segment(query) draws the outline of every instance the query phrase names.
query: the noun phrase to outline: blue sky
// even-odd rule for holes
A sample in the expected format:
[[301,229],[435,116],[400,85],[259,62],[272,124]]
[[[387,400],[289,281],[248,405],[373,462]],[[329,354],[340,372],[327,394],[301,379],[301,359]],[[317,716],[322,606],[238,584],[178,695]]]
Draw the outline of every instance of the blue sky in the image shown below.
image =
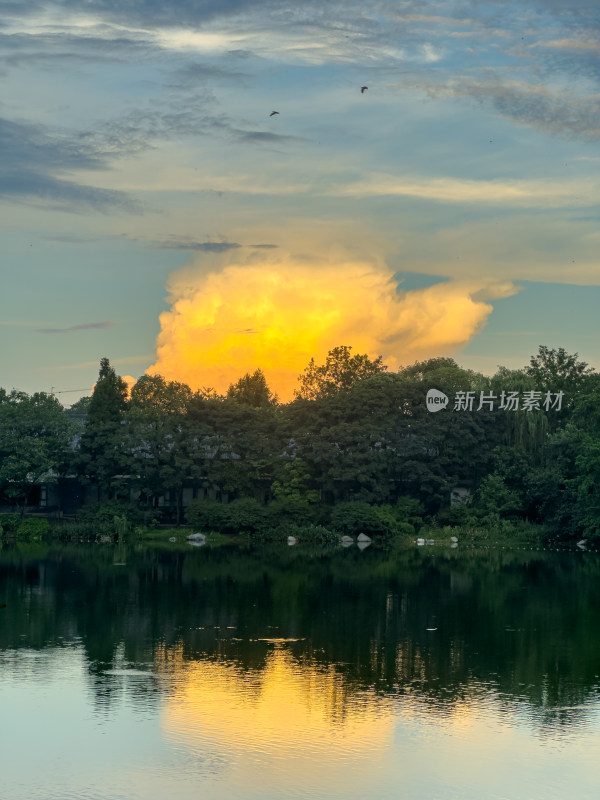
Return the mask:
[[148,368],[193,385],[223,388],[236,377],[261,365],[283,397],[307,360],[343,343],[384,357],[391,368],[431,356],[450,355],[465,366],[493,374],[497,366],[523,367],[541,344],[566,348],[599,369],[600,314],[600,174],[600,10],[596,0],[511,2],[435,0],[396,2],[155,2],[34,2],[0,2],[0,148],[0,225],[3,290],[0,302],[3,387],[29,391],[56,389],[67,403],[90,390],[105,355],[122,375],[140,376]]

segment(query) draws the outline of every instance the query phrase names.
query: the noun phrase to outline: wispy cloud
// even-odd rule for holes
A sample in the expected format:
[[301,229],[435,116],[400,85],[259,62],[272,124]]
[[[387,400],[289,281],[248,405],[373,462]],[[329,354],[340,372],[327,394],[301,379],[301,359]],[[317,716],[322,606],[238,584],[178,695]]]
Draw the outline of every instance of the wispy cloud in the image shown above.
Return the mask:
[[[306,195],[311,196],[344,198],[395,197],[412,197],[443,203],[468,204],[484,204],[489,206],[540,209],[546,208],[585,207],[600,203],[600,180],[594,177],[565,181],[537,179],[509,179],[477,180],[450,176],[424,177],[417,175],[396,175],[372,172],[357,180],[349,180],[346,173],[321,173],[312,180],[308,177],[303,180],[280,179],[276,176],[260,178],[248,175],[190,178],[189,189],[246,195],[260,195],[278,197]],[[177,188],[176,184],[162,183],[160,188],[164,190]]]
[[72,333],[83,330],[96,329],[106,329],[112,327],[116,323],[112,320],[84,323],[67,327],[59,328],[38,328],[36,332],[44,334],[57,334]]
[[[520,124],[544,130],[551,133],[568,136],[579,136],[594,140],[600,139],[600,95],[578,94],[576,90],[506,79],[490,70],[488,79],[478,79],[465,75],[457,76],[444,83],[436,83],[430,80],[411,79],[410,87],[424,91],[431,97],[446,97],[469,98],[492,107],[498,114]],[[403,91],[407,89],[408,83],[404,81],[395,86]]]
[[0,167],[0,199],[21,202],[35,202],[73,211],[91,210],[105,211],[112,207],[133,211],[139,210],[135,201],[123,192],[95,187],[72,180],[65,179],[65,175],[81,170],[99,170],[105,168],[105,160],[102,153],[88,147],[76,138],[53,135],[43,126],[16,122],[0,118],[0,150],[2,154],[2,163]]
[[474,204],[479,203],[501,206],[539,208],[559,208],[565,206],[588,206],[600,202],[600,181],[593,179],[559,182],[540,180],[471,180],[448,177],[426,179],[383,175],[373,175],[362,180],[332,189],[331,194],[350,197],[391,196],[409,196],[441,202]]

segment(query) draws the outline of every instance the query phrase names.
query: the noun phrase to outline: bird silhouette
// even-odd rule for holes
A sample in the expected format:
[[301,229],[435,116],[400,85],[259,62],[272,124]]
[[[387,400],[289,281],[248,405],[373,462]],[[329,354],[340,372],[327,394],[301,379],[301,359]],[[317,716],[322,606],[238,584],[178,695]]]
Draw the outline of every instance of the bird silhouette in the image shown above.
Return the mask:
[[277,115],[280,113],[277,111],[272,111],[269,116],[271,117],[275,115]]
[[362,95],[367,89],[368,91],[368,86],[362,86],[360,90]]

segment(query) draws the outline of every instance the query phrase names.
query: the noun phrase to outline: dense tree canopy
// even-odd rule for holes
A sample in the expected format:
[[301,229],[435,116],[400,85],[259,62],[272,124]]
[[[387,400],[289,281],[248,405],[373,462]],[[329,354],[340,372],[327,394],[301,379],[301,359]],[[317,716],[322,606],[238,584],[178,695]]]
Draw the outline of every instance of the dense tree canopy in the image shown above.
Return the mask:
[[[203,502],[240,501],[264,504],[292,522],[319,523],[340,503],[362,503],[381,510],[368,523],[373,528],[397,529],[401,515],[415,502],[423,514],[448,521],[522,519],[542,523],[565,537],[600,537],[600,377],[574,355],[543,347],[521,371],[500,367],[492,378],[460,367],[452,358],[434,358],[405,367],[394,373],[387,372],[380,358],[373,360],[344,346],[333,349],[320,367],[312,360],[301,377],[299,394],[288,404],[277,403],[260,369],[231,385],[225,397],[207,391],[195,392],[185,385],[157,375],[140,377],[128,398],[125,382],[103,358],[93,396],[66,413],[54,397],[0,391],[0,488],[6,498],[23,499],[28,486],[51,470],[58,474],[70,453],[69,472],[96,486],[99,498],[137,497],[144,506],[157,508],[161,498],[182,517],[184,491]],[[460,510],[448,510],[451,493],[457,486],[470,490],[473,500]],[[430,413],[425,397],[431,388],[446,395],[449,404],[439,413]],[[345,519],[366,519],[365,505],[348,507]],[[246,503],[239,506],[239,519],[264,518]],[[197,514],[207,519],[216,512],[207,508]],[[74,430],[69,414],[77,420]]]
[[15,502],[23,502],[31,485],[38,483],[44,477],[53,481],[67,460],[73,431],[72,425],[58,400],[53,396],[43,393],[36,393],[30,396],[22,392],[13,391],[9,393],[0,388],[0,491]]

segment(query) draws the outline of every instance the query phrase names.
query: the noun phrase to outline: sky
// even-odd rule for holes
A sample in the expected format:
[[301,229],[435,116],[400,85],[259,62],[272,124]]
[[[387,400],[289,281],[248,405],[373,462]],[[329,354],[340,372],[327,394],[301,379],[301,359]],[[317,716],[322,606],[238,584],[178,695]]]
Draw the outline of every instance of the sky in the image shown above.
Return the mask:
[[600,369],[600,7],[596,0],[408,0],[401,2],[226,0],[147,1],[0,0],[0,259],[3,283],[0,298],[1,387],[26,391],[54,391],[65,405],[90,392],[104,356],[122,376],[156,375],[220,391],[246,373],[261,367],[281,400],[290,400],[299,375],[312,357],[321,364],[330,348],[343,345],[384,360],[390,371],[430,357],[449,356],[465,367],[493,375],[499,365],[521,369],[542,345],[563,348]]

